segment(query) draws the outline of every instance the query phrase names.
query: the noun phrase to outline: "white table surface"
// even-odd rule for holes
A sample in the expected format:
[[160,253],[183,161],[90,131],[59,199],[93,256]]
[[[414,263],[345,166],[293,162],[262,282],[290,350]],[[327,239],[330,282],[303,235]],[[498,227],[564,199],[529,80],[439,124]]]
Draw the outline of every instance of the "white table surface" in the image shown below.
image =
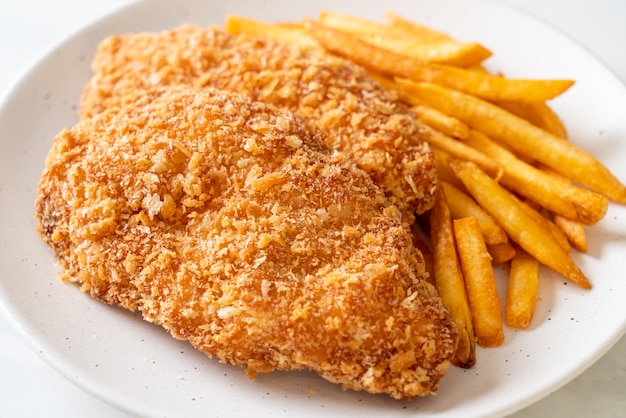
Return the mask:
[[[0,417],[61,417],[122,418],[128,415],[90,395],[64,378],[39,358],[0,317]],[[109,12],[131,2],[130,0],[87,1],[83,0],[0,0],[0,99],[6,94],[14,82],[35,63],[39,56],[79,29]],[[502,0],[541,19],[569,36],[592,52],[626,83],[626,0]],[[579,418],[586,417],[626,417],[626,337],[623,337],[604,357],[570,383],[533,405],[513,415],[516,418],[542,417],[546,416]]]

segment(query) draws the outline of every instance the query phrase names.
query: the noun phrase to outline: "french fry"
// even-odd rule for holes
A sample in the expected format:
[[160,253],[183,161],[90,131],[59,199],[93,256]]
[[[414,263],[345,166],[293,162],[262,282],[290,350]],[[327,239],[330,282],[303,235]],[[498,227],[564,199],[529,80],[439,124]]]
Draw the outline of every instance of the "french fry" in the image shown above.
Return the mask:
[[435,158],[436,169],[439,179],[447,182],[453,185],[458,189],[465,192],[465,187],[459,180],[452,171],[448,165],[448,161],[455,159],[449,153],[436,147],[431,147],[431,150]]
[[434,62],[463,67],[477,65],[493,54],[487,48],[477,43],[466,43],[458,42],[449,37],[410,23],[405,20],[403,25],[396,21],[394,25],[387,25],[352,16],[334,12],[325,11],[319,14],[318,22],[324,25],[347,32],[356,36],[360,39],[381,48],[426,62]]
[[305,47],[318,49],[322,49],[320,45],[311,37],[308,34],[301,25],[289,24],[272,24],[235,15],[228,15],[225,20],[224,27],[227,32],[234,35],[244,33],[269,39],[281,42],[296,44]]
[[563,233],[571,244],[573,248],[581,252],[587,252],[587,244],[586,233],[584,227],[584,225],[579,222],[573,221],[557,214],[553,214],[553,222]]
[[562,139],[557,137],[502,109],[497,106],[472,96],[428,83],[420,83],[407,80],[395,80],[401,87],[416,100],[420,100],[425,104],[457,118],[472,128],[481,131],[494,140],[504,144],[523,157],[543,163],[568,178],[592,189],[619,203],[626,203],[626,187],[603,165],[589,153]]
[[468,217],[474,217],[477,221],[482,234],[486,243],[491,244],[501,244],[507,242],[508,238],[505,231],[499,225],[495,223],[492,217],[469,196],[451,184],[443,180],[439,180],[439,185],[444,191],[450,212],[453,219],[458,219]]
[[453,40],[453,38],[446,34],[429,27],[412,22],[390,11],[386,11],[385,14],[386,18],[391,26],[405,32],[407,36],[411,36],[425,40]]
[[516,249],[509,241],[499,244],[487,244],[487,249],[491,256],[492,260],[492,265],[497,266],[502,265],[512,260],[516,253]]
[[532,320],[534,313],[538,296],[539,276],[538,278],[539,263],[536,259],[524,251],[519,249],[516,254],[511,263],[505,301],[505,324],[511,327],[518,328],[527,328]]
[[457,67],[467,67],[478,65],[487,58],[491,56],[491,52],[478,43],[462,43],[451,41],[422,41],[414,39],[385,37],[378,34],[363,34],[353,33],[358,38],[377,47],[423,62],[437,63]]
[[526,212],[507,190],[502,187],[472,162],[453,160],[449,164],[454,173],[463,183],[474,198],[505,230],[509,237],[540,262],[586,289],[591,288],[591,284],[581,270],[555,240],[550,232],[546,230],[530,215]]
[[490,139],[479,131],[471,130],[466,143],[491,158],[503,168],[504,173],[500,181],[508,189],[537,203],[541,206],[551,211],[559,214],[569,219],[576,220],[588,225],[594,224],[604,217],[608,208],[608,199],[604,196],[573,185],[568,181],[549,174],[521,160],[513,153]]
[[500,299],[496,288],[495,277],[490,256],[488,252],[477,221],[472,216],[453,220],[453,227],[460,261],[471,311],[474,329],[478,344],[484,347],[492,347],[500,345],[504,339],[502,324],[502,316]]
[[416,105],[411,108],[416,114],[421,122],[446,135],[463,140],[467,139],[470,131],[467,125],[457,119],[442,113],[434,109],[421,105]]
[[534,80],[505,78],[441,64],[426,62],[381,48],[360,39],[350,33],[317,23],[310,20],[304,20],[304,26],[315,40],[330,52],[344,57],[362,66],[383,74],[391,75],[416,81],[423,81],[441,85],[493,101],[544,101],[555,97],[563,93],[574,83],[570,80]]
[[529,202],[523,201],[513,195],[511,196],[529,216],[533,218],[538,225],[539,225],[551,235],[556,243],[567,253],[571,251],[571,246],[567,238],[557,226],[547,218],[540,214],[541,208],[534,208]]
[[[396,27],[382,23],[376,22],[356,16],[330,11],[323,11],[318,14],[317,22],[321,25],[354,35],[371,35],[396,39],[401,38],[410,38],[412,34],[403,28]],[[413,38],[423,41],[433,42],[434,41],[450,41],[453,39],[438,37],[439,38],[413,36]]]
[[443,150],[454,157],[474,162],[481,167],[484,171],[497,180],[502,176],[503,170],[498,164],[489,157],[461,141],[456,140],[437,131],[429,127],[423,126],[424,140],[434,146]]
[[567,131],[559,116],[544,102],[497,102],[496,104],[500,107],[515,115],[525,119],[536,126],[545,130],[555,136],[565,139],[568,137]]
[[430,233],[433,250],[435,285],[440,296],[459,332],[459,343],[454,356],[451,361],[454,365],[465,368],[470,368],[474,366],[476,360],[475,343],[475,337],[470,309],[461,268],[459,263],[451,217],[443,191],[439,190],[436,193],[435,204],[430,213]]
[[[587,245],[586,234],[584,226],[581,222],[572,220],[564,217],[562,215],[555,213],[551,213],[554,224],[560,229],[574,248],[579,251],[583,252],[587,252]],[[544,166],[542,170],[548,175],[554,176],[556,180],[570,184],[570,181],[560,174]]]

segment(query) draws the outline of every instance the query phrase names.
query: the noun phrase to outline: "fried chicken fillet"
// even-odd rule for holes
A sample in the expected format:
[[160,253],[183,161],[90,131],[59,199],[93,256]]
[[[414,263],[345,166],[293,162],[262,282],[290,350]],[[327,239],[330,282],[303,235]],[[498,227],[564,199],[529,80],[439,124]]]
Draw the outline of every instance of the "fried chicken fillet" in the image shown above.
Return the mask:
[[422,140],[424,134],[415,116],[410,110],[395,102],[381,86],[370,78],[364,69],[344,59],[315,50],[244,35],[233,36],[216,27],[207,29],[187,25],[170,31],[132,35],[112,36],[102,42],[92,64],[93,78],[86,87],[81,104],[81,116],[90,116],[129,99],[139,89],[174,84],[215,87],[241,93],[254,99],[296,112],[309,123],[327,132],[326,140],[331,148],[344,152],[361,168],[365,170],[403,213],[408,223],[413,221],[415,212],[422,213],[432,207],[436,181],[434,160],[427,143]]
[[187,340],[196,348],[229,364],[241,365],[251,373],[279,370],[311,369],[326,379],[349,388],[409,399],[434,392],[445,372],[456,343],[456,332],[433,286],[426,282],[422,256],[412,245],[408,226],[369,176],[341,154],[328,150],[322,131],[311,129],[296,115],[227,91],[176,86],[165,90],[143,92],[130,105],[87,118],[54,139],[38,189],[36,210],[41,238],[52,247],[64,271],[63,279],[80,284],[83,290],[99,300],[141,312],[146,320],[165,327],[175,338]]

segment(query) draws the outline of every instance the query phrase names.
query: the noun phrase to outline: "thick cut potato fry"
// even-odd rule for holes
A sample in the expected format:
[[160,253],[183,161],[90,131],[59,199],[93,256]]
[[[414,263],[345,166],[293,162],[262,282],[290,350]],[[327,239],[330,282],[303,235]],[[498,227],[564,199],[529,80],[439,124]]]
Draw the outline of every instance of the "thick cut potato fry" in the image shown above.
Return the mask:
[[428,40],[453,40],[453,38],[446,34],[429,27],[425,26],[409,21],[398,15],[390,11],[386,11],[385,15],[390,25],[393,27],[403,31],[409,36],[415,37],[419,39]]
[[323,11],[318,15],[317,22],[321,25],[352,34],[363,35],[370,35],[395,39],[410,38],[416,39],[427,42],[442,41],[452,41],[452,39],[439,37],[435,38],[431,37],[410,36],[413,34],[402,28],[373,21],[359,17],[342,13],[329,11]]
[[423,126],[424,139],[433,146],[443,150],[452,156],[456,158],[472,161],[478,165],[488,174],[497,180],[499,180],[503,173],[503,169],[493,160],[481,152],[461,141],[452,138],[442,133],[427,126]]
[[484,347],[492,347],[500,345],[504,339],[502,324],[501,302],[496,288],[495,277],[490,256],[488,252],[477,221],[473,216],[454,220],[453,225],[457,248],[461,265],[472,316],[474,329],[478,344]]
[[430,233],[433,252],[435,286],[459,332],[459,343],[454,357],[451,361],[454,365],[465,368],[470,368],[474,366],[476,360],[475,343],[475,337],[470,308],[455,242],[452,221],[443,191],[437,190],[434,206],[430,213]]
[[520,249],[512,260],[507,287],[505,302],[505,322],[507,326],[518,328],[527,328],[532,320],[534,313],[538,296],[539,277],[538,279],[539,262],[533,257],[524,251]]
[[472,129],[466,143],[491,158],[503,168],[504,173],[500,181],[508,189],[535,202],[546,209],[559,214],[569,219],[576,220],[588,225],[594,224],[604,217],[608,208],[608,199],[604,196],[573,185],[568,181],[549,174],[523,161],[507,149],[493,141],[481,132]]
[[[424,62],[429,62],[443,64],[458,67],[469,67],[477,65],[492,55],[490,51],[478,43],[461,43],[453,41],[425,41],[412,38],[403,37],[399,38],[378,34],[351,32],[355,36],[364,41],[383,49]],[[342,30],[341,26],[335,29]]]
[[555,241],[565,252],[569,253],[571,249],[571,246],[567,238],[558,227],[541,213],[542,209],[539,207],[535,207],[529,202],[520,200],[514,195],[510,195],[530,217],[531,216],[536,222],[539,225],[551,235]]
[[231,34],[235,35],[243,33],[266,38],[281,42],[295,44],[305,47],[318,49],[322,49],[320,45],[307,33],[301,25],[289,24],[272,24],[235,15],[227,15],[224,26],[225,30]]
[[[579,251],[583,252],[587,252],[587,242],[585,228],[581,222],[569,219],[557,213],[551,212],[552,218],[554,223],[563,233],[574,248]],[[560,181],[568,184],[572,183],[562,175],[545,166],[540,168],[548,175],[555,177],[556,181]]]
[[330,52],[344,57],[362,66],[383,74],[391,75],[416,81],[423,81],[441,85],[493,101],[544,101],[555,97],[563,93],[574,83],[570,80],[533,80],[505,78],[445,65],[426,62],[384,49],[362,40],[350,33],[306,19],[303,24],[312,37]]
[[431,108],[421,105],[417,105],[410,108],[418,115],[421,122],[446,135],[463,140],[467,139],[470,131],[467,125],[457,119]]
[[591,288],[591,284],[581,270],[555,240],[550,232],[545,229],[530,215],[526,211],[510,193],[486,174],[474,163],[460,160],[452,160],[449,164],[454,173],[464,184],[469,192],[474,198],[505,230],[511,239],[542,263],[584,288]]
[[435,158],[435,161],[438,178],[447,182],[453,185],[458,189],[464,192],[466,191],[465,187],[456,176],[449,167],[448,161],[455,159],[449,153],[434,146],[431,146],[431,150]]
[[566,128],[557,114],[544,102],[496,102],[498,106],[528,121],[538,127],[543,129],[560,138],[567,139],[568,134]]
[[447,36],[427,28],[412,24],[406,21],[395,21],[390,25],[383,24],[358,17],[330,11],[324,11],[319,14],[318,22],[323,25],[349,33],[364,41],[381,48],[426,62],[434,62],[463,67],[477,65],[493,54],[488,49],[477,43],[466,43],[458,42]]
[[450,183],[440,179],[439,185],[444,191],[450,212],[453,219],[458,219],[468,217],[474,217],[477,221],[484,239],[487,244],[501,244],[507,242],[508,238],[505,231],[499,225],[495,223],[492,217],[483,209],[469,196]]
[[517,250],[515,248],[509,241],[499,244],[487,244],[487,249],[491,256],[492,260],[492,265],[497,266],[502,265],[512,260],[515,255]]
[[324,11],[319,14],[317,22],[325,26],[345,32],[373,45],[399,54],[426,62],[434,62],[463,67],[477,65],[493,54],[488,49],[477,43],[466,43],[458,42],[447,36],[426,28],[411,24],[405,21],[406,25],[389,25],[372,21],[358,17],[330,11]]
[[552,214],[554,224],[560,229],[567,238],[573,248],[581,252],[587,252],[587,240],[584,225],[579,222],[573,221],[557,214]]
[[626,187],[603,165],[595,157],[565,140],[557,137],[506,111],[495,105],[463,93],[427,83],[419,83],[408,80],[396,80],[397,84],[404,90],[403,95],[412,95],[414,99],[459,119],[472,128],[481,131],[497,142],[505,144],[521,156],[543,163],[568,178],[592,189],[619,203],[626,203]]

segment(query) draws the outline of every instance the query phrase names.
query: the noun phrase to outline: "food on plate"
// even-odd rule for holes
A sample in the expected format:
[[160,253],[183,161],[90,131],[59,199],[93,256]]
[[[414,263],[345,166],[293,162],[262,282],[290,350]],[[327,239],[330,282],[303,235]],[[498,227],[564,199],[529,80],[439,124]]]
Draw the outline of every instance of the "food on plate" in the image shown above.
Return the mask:
[[476,341],[471,311],[462,270],[460,265],[453,227],[453,223],[445,194],[442,189],[438,189],[433,209],[429,212],[430,234],[433,250],[433,269],[436,289],[449,312],[450,317],[457,327],[459,340],[452,362],[456,367],[471,368],[476,364]]
[[[504,326],[528,328],[538,300],[538,264],[543,264],[588,290],[592,285],[570,255],[571,248],[586,252],[585,228],[605,217],[610,200],[626,204],[626,187],[592,155],[567,141],[567,129],[547,101],[567,91],[575,82],[565,79],[514,79],[491,73],[483,63],[493,53],[478,42],[459,42],[448,35],[387,12],[387,25],[335,12],[321,12],[318,18],[274,24],[230,14],[221,28],[186,25],[163,32],[115,35],[102,41],[92,64],[94,74],[81,97],[79,125],[56,136],[40,186],[37,209],[42,238],[54,248],[68,278],[99,299],[136,311],[213,357],[245,367],[249,373],[308,368],[343,387],[410,399],[435,392],[449,362],[466,369],[476,364],[476,346],[495,347],[504,341]],[[498,295],[493,268],[507,263],[510,269],[506,295]]]
[[487,249],[490,255],[494,266],[499,266],[508,262],[511,261],[516,254],[516,248],[508,241],[503,243],[495,244],[487,244]]
[[110,37],[101,43],[92,66],[94,74],[81,101],[81,117],[87,117],[128,101],[136,91],[156,86],[183,84],[198,87],[214,87],[242,93],[254,99],[296,112],[310,124],[327,132],[326,139],[331,147],[346,154],[379,184],[410,223],[415,212],[422,213],[432,207],[436,178],[433,156],[424,140],[423,127],[408,107],[394,101],[390,93],[370,78],[364,69],[350,62],[298,44],[286,44],[246,34],[235,36],[215,27],[206,29],[189,24],[169,31]]
[[523,119],[479,98],[454,90],[428,83],[398,80],[398,84],[406,89],[405,94],[444,113],[454,116],[472,128],[479,131],[509,147],[524,158],[541,163],[568,178],[597,192],[618,203],[626,203],[626,187],[602,164],[594,156],[562,138],[555,136]]
[[587,252],[587,239],[584,225],[579,222],[572,220],[557,214],[552,214],[553,222],[563,233],[571,244],[573,248],[581,252]]
[[503,146],[498,144],[479,131],[472,131],[464,143],[481,152],[495,161],[502,168],[503,174],[500,183],[517,194],[531,200],[546,209],[570,219],[589,225],[595,224],[605,216],[608,208],[608,199],[604,196],[574,185],[565,179],[542,170],[523,160]]
[[568,137],[567,130],[565,126],[559,117],[550,107],[547,103],[539,101],[527,101],[507,102],[496,102],[499,107],[517,116],[550,133],[555,136],[565,139]]
[[503,169],[500,164],[489,156],[484,154],[481,150],[474,148],[463,142],[457,140],[429,127],[424,127],[425,137],[426,141],[431,144],[434,148],[439,149],[445,152],[450,156],[473,162],[480,166],[486,173],[498,180],[499,180],[503,173]]
[[496,223],[490,215],[468,195],[451,184],[440,179],[439,186],[444,191],[450,212],[453,219],[458,219],[470,217],[476,220],[483,235],[483,238],[487,244],[502,244],[508,242],[508,236],[502,227]]
[[377,73],[394,77],[399,77],[421,82],[427,82],[447,87],[488,100],[503,101],[544,101],[560,95],[573,85],[573,80],[549,80],[515,79],[496,76],[486,73],[434,62],[426,61],[375,45],[363,37],[311,20],[306,20],[304,24],[311,36],[329,51],[344,57]]
[[552,233],[548,230],[533,217],[513,195],[485,173],[474,163],[467,161],[454,160],[450,162],[451,168],[463,183],[472,196],[505,230],[511,239],[542,263],[584,288],[592,287],[587,278],[556,239]]
[[145,319],[166,328],[174,337],[187,340],[196,348],[227,363],[244,366],[251,373],[308,368],[343,387],[409,399],[435,392],[456,347],[456,331],[434,287],[427,282],[421,253],[413,247],[410,228],[372,179],[342,154],[329,150],[322,132],[292,113],[224,90],[178,86],[158,89],[139,91],[122,106],[99,113],[56,135],[39,185],[36,210],[41,238],[54,249],[66,280],[80,284],[83,290],[101,301],[140,311]]
[[407,21],[401,21],[399,16],[389,15],[397,25],[386,25],[350,15],[327,11],[323,11],[319,15],[317,21],[325,26],[345,31],[358,37],[368,43],[383,49],[392,51],[422,61],[439,63],[462,67],[470,67],[479,64],[491,55],[491,52],[479,43],[464,43],[458,42],[442,34],[437,34],[420,28],[400,26]]
[[301,25],[295,24],[273,24],[261,21],[233,15],[226,16],[224,24],[224,30],[233,35],[247,34],[257,36],[261,38],[298,45],[304,47],[324,50],[307,32]]
[[507,285],[505,304],[505,322],[507,326],[518,328],[527,328],[529,325],[534,313],[538,296],[539,277],[538,276],[539,262],[533,257],[521,249],[517,249],[515,256],[512,260]]
[[500,298],[496,289],[495,276],[490,257],[476,218],[470,216],[453,220],[453,226],[454,234],[472,315],[472,319],[477,343],[484,347],[493,347],[502,344],[504,339],[502,315]]
[[431,108],[421,105],[417,105],[410,108],[418,115],[420,122],[421,122],[442,133],[451,137],[464,140],[469,136],[470,130],[466,125],[457,119]]

